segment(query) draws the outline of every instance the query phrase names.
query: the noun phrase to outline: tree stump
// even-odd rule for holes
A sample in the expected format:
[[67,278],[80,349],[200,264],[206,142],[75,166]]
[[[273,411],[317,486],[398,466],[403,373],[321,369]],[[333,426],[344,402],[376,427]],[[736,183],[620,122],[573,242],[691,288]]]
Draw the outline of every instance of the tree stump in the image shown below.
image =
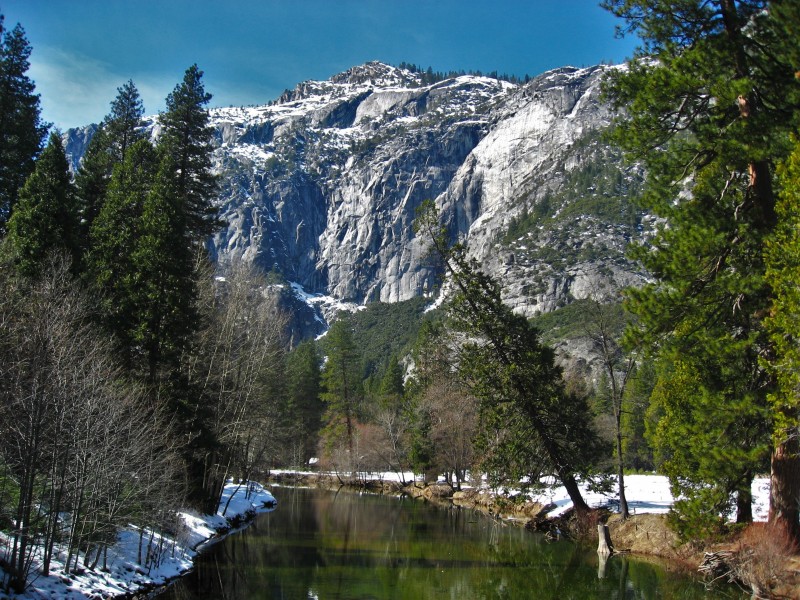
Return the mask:
[[607,524],[598,524],[598,554],[608,557],[613,553],[613,545],[611,541],[609,530]]

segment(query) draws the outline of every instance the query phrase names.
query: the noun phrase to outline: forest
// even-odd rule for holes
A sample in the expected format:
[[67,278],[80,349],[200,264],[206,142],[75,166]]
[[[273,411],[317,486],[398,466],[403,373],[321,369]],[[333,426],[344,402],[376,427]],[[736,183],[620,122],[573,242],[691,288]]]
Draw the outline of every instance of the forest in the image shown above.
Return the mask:
[[[67,554],[66,570],[99,567],[120,526],[135,523],[143,531],[174,532],[178,506],[213,513],[228,478],[260,479],[275,467],[309,469],[309,460],[347,480],[367,471],[415,472],[431,478],[443,473],[455,489],[482,472],[496,489],[534,487],[553,477],[567,489],[578,519],[592,515],[577,483],[590,479],[616,490],[621,516],[627,517],[624,476],[635,470],[667,474],[678,501],[668,519],[684,539],[721,539],[752,521],[750,486],[755,475],[771,473],[770,526],[791,552],[800,540],[800,238],[800,6],[788,1],[605,0],[604,6],[620,19],[620,35],[637,35],[642,42],[636,58],[605,80],[605,96],[620,116],[608,135],[628,162],[643,166],[644,180],[631,197],[602,206],[630,211],[629,202],[661,220],[653,236],[629,252],[653,277],[644,287],[617,292],[607,289],[531,321],[506,306],[500,284],[453,238],[432,200],[418,210],[414,233],[426,241],[450,292],[440,309],[427,311],[424,299],[339,314],[323,337],[291,345],[279,299],[284,282],[244,264],[214,265],[209,258],[207,240],[220,225],[213,200],[219,182],[211,167],[212,137],[202,69],[192,64],[167,98],[154,139],[145,134],[141,96],[132,80],[119,87],[75,174],[70,171],[60,133],[43,122],[34,83],[28,75],[31,47],[20,24],[8,29],[0,16],[0,562],[4,590],[23,591],[38,557],[46,575],[54,552]],[[552,344],[566,331],[589,340],[600,377],[563,369]],[[512,225],[522,231],[551,216],[546,208],[517,216]]]

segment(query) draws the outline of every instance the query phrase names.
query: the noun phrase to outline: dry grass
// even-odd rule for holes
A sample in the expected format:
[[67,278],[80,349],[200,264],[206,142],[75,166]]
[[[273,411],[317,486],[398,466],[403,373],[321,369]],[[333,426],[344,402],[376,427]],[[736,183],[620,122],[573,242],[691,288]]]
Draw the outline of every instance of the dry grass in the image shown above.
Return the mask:
[[753,523],[746,528],[739,539],[734,550],[731,567],[738,579],[750,587],[755,597],[772,598],[780,595],[775,590],[787,581],[787,568],[798,551],[798,547],[784,529],[763,523]]

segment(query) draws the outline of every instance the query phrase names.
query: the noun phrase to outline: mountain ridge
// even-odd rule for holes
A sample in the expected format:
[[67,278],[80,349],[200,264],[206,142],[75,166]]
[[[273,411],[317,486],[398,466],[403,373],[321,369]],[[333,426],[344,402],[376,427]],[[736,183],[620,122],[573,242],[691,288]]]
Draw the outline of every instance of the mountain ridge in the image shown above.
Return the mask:
[[[240,258],[281,274],[307,293],[356,304],[374,301],[394,302],[436,293],[440,272],[426,257],[425,243],[414,236],[412,225],[416,208],[426,199],[434,200],[453,240],[465,243],[469,253],[504,284],[506,301],[528,316],[551,310],[603,288],[616,289],[642,281],[645,276],[624,254],[626,244],[647,234],[647,216],[614,215],[616,204],[634,214],[621,193],[612,190],[600,198],[579,176],[588,168],[623,183],[641,179],[636,167],[621,167],[619,158],[598,135],[610,125],[612,114],[599,95],[603,74],[612,67],[564,67],[546,72],[523,85],[477,75],[464,75],[424,84],[423,74],[373,61],[349,69],[325,81],[304,81],[274,101],[260,106],[210,109],[210,121],[215,130],[214,168],[222,181],[217,203],[226,226],[210,240],[212,254],[222,266]],[[93,131],[90,126],[65,133],[67,150],[76,165]],[[568,219],[570,208],[593,199],[607,209],[605,215],[579,211]],[[145,120],[153,136],[159,135],[156,116]],[[513,225],[522,235],[508,237]]]

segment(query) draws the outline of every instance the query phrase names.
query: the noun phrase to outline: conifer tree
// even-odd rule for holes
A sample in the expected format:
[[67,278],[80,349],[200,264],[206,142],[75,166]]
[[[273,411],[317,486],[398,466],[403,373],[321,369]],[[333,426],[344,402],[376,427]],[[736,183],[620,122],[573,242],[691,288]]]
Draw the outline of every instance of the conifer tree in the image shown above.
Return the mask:
[[98,295],[102,317],[106,326],[116,337],[125,365],[129,368],[133,367],[134,337],[137,328],[134,301],[137,287],[144,284],[137,276],[133,256],[142,233],[142,217],[145,205],[155,184],[155,173],[158,166],[158,154],[148,140],[141,140],[132,146],[127,153],[125,161],[115,167],[108,189],[107,198],[90,230],[91,249],[87,258],[89,277]]
[[398,405],[404,393],[403,374],[403,370],[402,366],[399,362],[396,355],[392,355],[381,379],[379,392],[382,402],[392,405]]
[[[786,438],[797,440],[800,436],[800,344],[798,340],[800,329],[800,238],[800,142],[795,138],[794,150],[779,170],[781,190],[776,209],[779,219],[779,225],[773,238],[769,240],[766,248],[767,280],[773,291],[773,302],[766,325],[777,358],[769,361],[769,367],[776,380],[777,384],[770,397],[770,404],[774,411],[775,431],[774,442],[778,445],[787,442]],[[776,487],[776,476],[772,476],[771,509],[776,519],[791,517],[783,512],[792,508],[786,501],[794,497],[796,507],[800,492],[800,477],[792,477],[791,462],[775,465],[773,460],[773,468],[787,468],[788,472],[779,480],[783,487]],[[800,31],[800,20],[797,20],[795,31]]]
[[325,340],[327,359],[321,378],[323,388],[322,399],[326,404],[324,436],[329,451],[343,443],[350,461],[354,460],[354,442],[357,413],[363,394],[360,372],[360,358],[353,339],[351,320],[347,314],[340,314],[327,333]]
[[[795,74],[796,39],[786,38],[787,18],[797,25],[796,3],[759,0],[687,0],[676,3],[663,0],[608,0],[603,4],[626,22],[621,31],[637,33],[643,42],[636,58],[627,68],[614,71],[607,90],[616,107],[625,108],[614,137],[633,159],[642,161],[647,169],[647,185],[641,204],[667,223],[635,255],[657,280],[630,295],[629,307],[639,318],[641,326],[634,334],[655,349],[689,362],[707,391],[734,407],[747,403],[759,414],[776,382],[763,367],[763,359],[774,354],[763,323],[772,303],[772,292],[765,279],[763,245],[777,225],[773,179],[775,163],[787,154],[787,133],[800,123],[800,92]],[[800,460],[797,437],[776,430],[772,464],[771,521],[778,522],[800,540],[800,508],[791,493],[800,479]],[[739,370],[733,374],[719,357]]]
[[174,171],[168,156],[162,159],[152,187],[143,202],[138,234],[130,258],[133,284],[130,289],[132,296],[134,329],[131,333],[135,347],[142,353],[142,364],[150,384],[157,384],[161,370],[170,373],[177,371],[181,355],[187,350],[191,337],[198,327],[196,303],[197,292],[194,279],[193,248],[187,243],[186,228],[186,215],[172,175]]
[[213,129],[210,125],[206,107],[212,96],[207,93],[202,82],[203,73],[195,64],[185,71],[184,80],[166,98],[166,112],[161,114],[159,120],[163,130],[159,147],[169,155],[175,169],[176,191],[186,205],[190,238],[196,244],[202,244],[219,225],[214,207],[211,201],[217,189],[217,181],[211,170],[211,145],[213,138]]
[[114,164],[123,162],[128,149],[138,141],[145,138],[145,134],[141,126],[144,113],[144,107],[138,89],[130,79],[127,83],[117,89],[117,95],[111,103],[111,111],[104,120],[103,124],[109,139],[109,149]]
[[292,436],[297,446],[297,453],[303,453],[299,458],[304,462],[313,456],[317,449],[316,440],[320,425],[320,417],[323,411],[323,405],[320,397],[321,391],[321,362],[315,343],[311,340],[304,340],[287,356],[286,365],[287,393],[290,417],[293,422],[292,430],[297,434]]
[[22,27],[18,24],[10,31],[4,30],[4,17],[0,13],[0,236],[5,234],[7,223],[16,202],[19,190],[34,168],[34,161],[42,149],[42,144],[49,126],[41,121],[39,95],[34,93],[35,89],[33,81],[28,77],[29,59],[32,50]]
[[137,142],[145,137],[141,124],[144,108],[137,89],[131,80],[118,89],[116,98],[111,102],[111,111],[105,118],[93,135],[82,159],[76,178],[77,193],[79,200],[83,226],[82,239],[84,250],[88,250],[90,229],[105,201],[109,183],[114,166],[123,162],[129,149]]
[[512,465],[520,451],[536,450],[527,455],[540,454],[547,462],[547,469],[559,479],[565,487],[577,514],[584,516],[591,512],[578,487],[577,475],[590,471],[591,462],[603,449],[591,425],[586,398],[568,392],[564,386],[561,369],[556,365],[554,350],[541,343],[538,332],[524,316],[516,314],[502,301],[500,285],[465,256],[463,246],[448,246],[446,230],[439,224],[438,214],[432,202],[428,201],[421,206],[415,221],[415,231],[430,241],[436,254],[441,258],[455,292],[449,312],[455,326],[471,340],[462,345],[459,369],[474,394],[482,401],[481,414],[483,421],[492,420],[496,430],[506,426],[513,437],[502,447],[510,451],[498,465]]
[[59,133],[51,133],[47,146],[37,161],[34,171],[19,192],[19,199],[9,223],[7,246],[20,273],[29,277],[38,275],[50,252],[57,251],[68,255],[73,262],[77,261],[78,247],[78,217],[73,187],[70,180],[68,165]]
[[82,158],[75,180],[76,195],[81,217],[80,243],[84,254],[89,250],[90,242],[90,233],[92,225],[99,214],[105,201],[113,166],[108,149],[108,135],[102,123],[94,133]]

